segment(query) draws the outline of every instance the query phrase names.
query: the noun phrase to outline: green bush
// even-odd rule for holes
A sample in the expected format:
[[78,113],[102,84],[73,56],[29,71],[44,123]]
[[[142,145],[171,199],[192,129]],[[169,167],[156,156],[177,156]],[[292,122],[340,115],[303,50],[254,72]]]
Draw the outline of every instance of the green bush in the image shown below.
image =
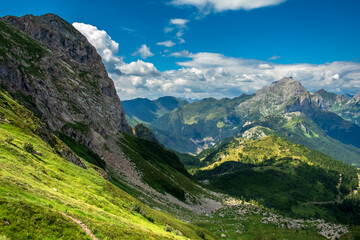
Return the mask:
[[205,233],[204,232],[200,230],[196,230],[196,233],[200,238],[205,239]]
[[131,211],[139,213],[141,212],[141,208],[140,205],[136,204],[132,207]]
[[[13,143],[11,142],[15,139],[11,137],[9,137],[5,139],[5,142],[10,143],[8,144]],[[1,237],[0,239],[1,240]]]
[[34,148],[32,144],[28,142],[25,142],[23,146],[23,149],[28,152],[31,153],[35,152],[34,151]]

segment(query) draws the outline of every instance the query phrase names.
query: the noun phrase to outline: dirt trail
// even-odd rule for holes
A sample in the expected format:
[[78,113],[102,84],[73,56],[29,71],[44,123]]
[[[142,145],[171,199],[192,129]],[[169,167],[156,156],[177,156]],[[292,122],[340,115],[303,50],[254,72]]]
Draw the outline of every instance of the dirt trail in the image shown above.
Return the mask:
[[60,213],[63,215],[69,218],[78,224],[93,240],[98,240],[95,236],[95,235],[91,233],[90,229],[83,223],[79,220],[71,216],[64,213]]

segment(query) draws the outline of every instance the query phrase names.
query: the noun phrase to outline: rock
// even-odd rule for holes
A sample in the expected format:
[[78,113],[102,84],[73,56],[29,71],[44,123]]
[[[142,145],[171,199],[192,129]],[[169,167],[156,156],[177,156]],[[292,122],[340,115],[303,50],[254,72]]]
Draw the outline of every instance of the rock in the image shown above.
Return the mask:
[[154,134],[149,128],[142,124],[139,124],[135,126],[133,130],[134,135],[138,137],[146,140],[155,142],[159,144],[160,144],[156,138]]
[[34,155],[43,156],[40,152],[36,151],[33,152]]
[[[41,119],[52,133],[61,133],[88,147],[104,159],[105,163],[120,172],[125,168],[120,165],[126,161],[121,149],[116,143],[122,132],[130,132],[120,100],[116,92],[113,81],[109,78],[103,63],[95,48],[89,43],[85,37],[70,24],[54,14],[47,14],[40,16],[26,15],[22,17],[7,16],[0,18],[0,35],[8,40],[10,44],[0,46],[3,51],[13,53],[7,55],[6,59],[0,63],[0,84],[24,105],[39,115]],[[86,169],[86,166],[68,149],[59,149],[59,153],[68,160]],[[41,135],[50,142],[52,141],[51,133]],[[104,149],[105,142],[110,151]]]

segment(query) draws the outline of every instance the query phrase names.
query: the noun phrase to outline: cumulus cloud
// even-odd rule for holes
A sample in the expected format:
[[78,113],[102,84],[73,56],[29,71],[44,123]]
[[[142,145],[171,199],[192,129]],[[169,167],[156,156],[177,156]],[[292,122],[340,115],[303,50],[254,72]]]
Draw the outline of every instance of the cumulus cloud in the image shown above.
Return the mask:
[[277,5],[286,1],[287,0],[173,0],[169,3],[176,6],[193,6],[199,9],[203,14],[207,14],[213,12],[221,12],[231,10],[239,10],[241,9],[246,10],[250,10],[258,8]]
[[155,55],[151,52],[149,47],[145,44],[141,45],[141,47],[137,49],[138,50],[131,55],[135,56],[140,55],[141,58],[146,59],[146,58],[154,56]]
[[160,96],[169,95],[195,98],[214,97],[218,98],[227,97],[234,97],[244,93],[253,93],[264,86],[269,84],[284,77],[293,77],[301,82],[308,90],[313,91],[323,88],[329,91],[355,93],[360,90],[360,63],[352,62],[335,62],[316,65],[317,64],[277,64],[259,60],[228,57],[217,53],[190,53],[184,49],[184,51],[170,54],[171,56],[178,57],[186,57],[190,60],[176,63],[183,68],[177,70],[173,70],[144,75],[136,74],[116,75],[112,75],[120,95],[124,99],[139,97],[155,98]]
[[173,41],[169,40],[168,41],[160,42],[157,43],[157,45],[168,47],[174,47],[172,46],[176,45]]
[[113,71],[116,65],[124,63],[121,57],[117,56],[116,55],[119,49],[119,44],[112,40],[110,36],[104,30],[100,30],[96,27],[88,24],[75,22],[74,21],[73,26],[86,37],[89,42],[95,47],[99,55],[102,57],[104,64],[109,72]]
[[141,60],[137,60],[139,61],[128,63],[130,64],[125,64],[117,67],[122,73],[130,75],[140,76],[144,76],[155,75],[159,73],[159,72],[156,68],[152,63],[144,62]]
[[181,28],[185,28],[187,23],[190,21],[187,19],[183,19],[177,18],[175,19],[170,19],[170,24],[175,25]]
[[[154,98],[167,95],[195,98],[214,97],[218,98],[238,96],[242,93],[252,93],[264,86],[284,77],[293,77],[298,80],[310,91],[315,91],[321,88],[335,92],[346,92],[354,94],[360,90],[360,63],[339,61],[321,64],[279,64],[269,61],[228,57],[222,54],[205,52],[191,53],[186,50],[172,53],[168,56],[188,59],[176,63],[182,68],[175,70],[161,72],[151,63],[140,60],[126,64],[117,54],[119,45],[110,38],[105,31],[99,30],[94,26],[78,23],[73,23],[76,28],[83,33],[101,56],[110,76],[114,81],[118,92],[121,99],[129,99],[137,97],[143,97]],[[139,49],[145,49],[145,56],[151,54],[150,49],[145,45]]]

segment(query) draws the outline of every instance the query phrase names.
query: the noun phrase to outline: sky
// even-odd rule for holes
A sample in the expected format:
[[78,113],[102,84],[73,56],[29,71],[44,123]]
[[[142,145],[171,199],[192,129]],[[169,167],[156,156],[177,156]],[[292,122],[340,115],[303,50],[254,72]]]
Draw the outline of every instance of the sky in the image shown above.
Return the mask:
[[331,92],[356,94],[360,89],[360,1],[356,0],[156,0],[132,0],[72,1],[66,0],[40,1],[2,0],[0,8],[0,16],[10,15],[21,16],[27,14],[39,15],[47,13],[55,13],[70,23],[83,34],[101,55],[110,77],[114,80],[120,99],[124,100],[140,97],[153,99],[167,95],[197,99],[208,97],[222,98],[227,97],[232,98],[244,93],[252,93],[264,86],[283,77],[292,77],[298,80],[311,92],[323,88]]

